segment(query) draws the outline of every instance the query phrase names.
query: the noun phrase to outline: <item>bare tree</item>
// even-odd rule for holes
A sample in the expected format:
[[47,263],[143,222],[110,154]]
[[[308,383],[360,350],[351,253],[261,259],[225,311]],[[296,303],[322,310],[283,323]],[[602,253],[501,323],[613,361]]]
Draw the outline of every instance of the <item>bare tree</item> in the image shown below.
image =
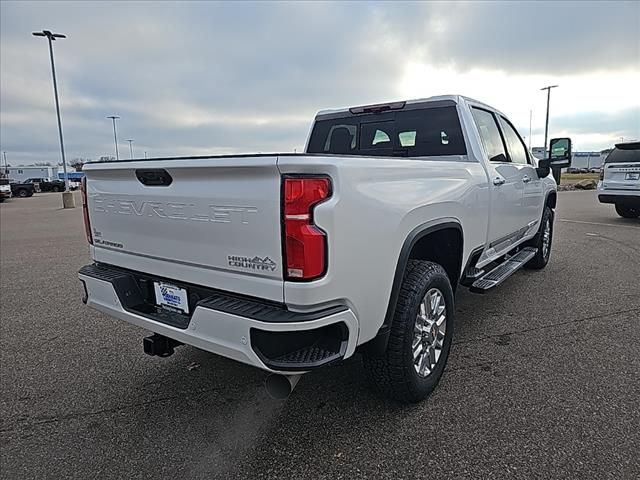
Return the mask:
[[69,163],[71,167],[75,169],[76,173],[82,171],[82,168],[85,163],[87,163],[88,160],[84,158],[78,157],[79,158],[75,158]]

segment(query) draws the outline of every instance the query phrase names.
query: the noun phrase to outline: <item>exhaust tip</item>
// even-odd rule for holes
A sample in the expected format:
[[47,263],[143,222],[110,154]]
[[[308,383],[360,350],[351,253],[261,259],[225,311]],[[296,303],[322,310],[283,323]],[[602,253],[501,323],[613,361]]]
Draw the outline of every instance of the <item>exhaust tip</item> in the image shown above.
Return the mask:
[[279,400],[283,400],[287,399],[295,387],[301,375],[292,375],[270,374],[265,380],[265,387],[268,394],[274,399]]

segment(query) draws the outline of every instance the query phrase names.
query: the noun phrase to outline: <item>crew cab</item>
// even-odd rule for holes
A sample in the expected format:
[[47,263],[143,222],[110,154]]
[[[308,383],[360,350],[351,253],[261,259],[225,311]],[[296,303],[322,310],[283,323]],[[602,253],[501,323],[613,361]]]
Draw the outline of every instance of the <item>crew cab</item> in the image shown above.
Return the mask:
[[[550,258],[557,193],[548,158],[537,162],[512,124],[502,112],[475,100],[451,95],[318,112],[303,153],[158,158],[85,164],[82,190],[85,227],[93,263],[79,270],[86,305],[153,332],[142,341],[147,354],[167,356],[180,344],[188,344],[271,372],[267,386],[274,395],[287,396],[301,373],[322,368],[361,352],[368,377],[381,392],[404,402],[419,401],[431,392],[443,373],[453,337],[454,294],[460,284],[480,294],[495,287],[521,267],[542,269]],[[554,147],[555,158],[562,159],[564,154]]]
[[601,203],[614,204],[617,213],[624,218],[640,218],[640,142],[618,143],[605,159],[600,172],[600,179],[597,186],[598,198]]

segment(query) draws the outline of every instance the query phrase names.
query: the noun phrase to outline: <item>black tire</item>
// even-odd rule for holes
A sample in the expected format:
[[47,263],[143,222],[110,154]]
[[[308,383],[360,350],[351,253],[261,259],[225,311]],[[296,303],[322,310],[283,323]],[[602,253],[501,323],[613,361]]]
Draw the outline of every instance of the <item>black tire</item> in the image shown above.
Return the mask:
[[616,202],[615,207],[617,214],[624,218],[636,218],[640,217],[640,209],[622,205]]
[[61,191],[59,187],[57,186],[53,186],[52,189],[52,191],[57,193]]
[[[532,269],[537,270],[542,269],[547,265],[551,253],[554,227],[554,212],[549,206],[545,206],[542,217],[540,227],[533,239],[526,244],[537,249],[537,253],[524,267],[528,269]],[[544,231],[548,222],[549,231],[548,248],[545,248],[544,243],[545,240]]]
[[[381,354],[364,353],[363,362],[368,379],[378,391],[391,398],[405,403],[420,402],[431,393],[439,382],[447,362],[453,336],[454,312],[454,296],[449,279],[444,269],[438,264],[427,261],[409,261],[401,287],[393,319],[386,351]],[[440,353],[434,365],[425,377],[418,374],[413,352],[414,332],[420,306],[426,294],[434,288],[441,293],[446,311],[445,330]]]
[[29,192],[25,189],[22,188],[17,190],[17,196],[21,198],[25,198],[29,196]]

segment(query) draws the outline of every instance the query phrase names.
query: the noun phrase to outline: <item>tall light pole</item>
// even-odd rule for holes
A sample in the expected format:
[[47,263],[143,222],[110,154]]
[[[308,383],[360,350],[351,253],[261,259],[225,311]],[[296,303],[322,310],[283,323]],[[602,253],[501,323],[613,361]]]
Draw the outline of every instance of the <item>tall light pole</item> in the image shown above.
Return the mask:
[[545,155],[546,157],[547,149],[548,134],[549,116],[550,94],[552,88],[555,88],[559,86],[557,85],[551,85],[553,86],[549,86],[541,88],[540,90],[547,90],[547,96],[546,115],[545,128],[544,143]]
[[116,160],[119,160],[119,155],[117,137],[116,124],[116,120],[120,118],[119,116],[113,115],[109,116],[105,117],[108,118],[112,119],[113,124],[114,142],[115,146]]
[[[550,95],[551,89],[559,86],[557,85],[551,85],[542,88],[539,90],[547,90],[547,95],[546,118],[545,125],[544,146],[545,158],[549,158],[547,155],[548,128],[549,122],[549,115]],[[561,169],[556,167],[552,167],[551,169],[554,177],[557,183],[560,184]],[[550,157],[551,152],[549,152]]]
[[[60,146],[62,159],[65,187],[65,192],[69,192],[69,185],[64,146],[59,101],[55,68],[52,42],[59,38],[66,38],[64,34],[53,33],[47,29],[40,32],[33,32],[32,35],[40,37],[46,37],[48,41],[53,82],[55,102],[59,135]],[[63,196],[63,203],[66,208],[72,208],[76,205],[71,205],[73,202],[73,198],[69,201],[69,205],[66,204]]]
[[4,166],[4,174],[8,176],[8,166],[7,162],[6,151],[3,152]]
[[128,139],[126,140],[129,144],[130,150],[130,159],[133,159],[133,153],[132,144],[134,140],[132,139]]

